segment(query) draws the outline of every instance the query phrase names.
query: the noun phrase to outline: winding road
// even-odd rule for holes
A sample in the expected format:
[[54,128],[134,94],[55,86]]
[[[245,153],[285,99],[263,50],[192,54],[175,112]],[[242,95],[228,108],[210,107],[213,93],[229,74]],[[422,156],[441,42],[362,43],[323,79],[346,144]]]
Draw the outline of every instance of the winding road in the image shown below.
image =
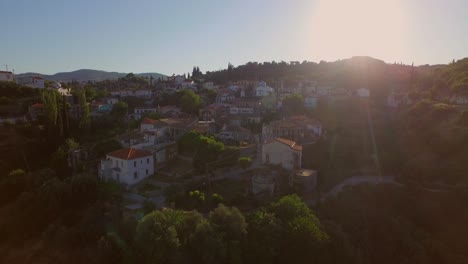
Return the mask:
[[403,185],[397,182],[396,182],[393,176],[355,176],[346,179],[340,183],[336,185],[328,192],[322,197],[322,200],[326,199],[330,197],[334,196],[342,191],[345,187],[349,186],[353,186],[361,184],[392,184],[400,186],[402,186]]

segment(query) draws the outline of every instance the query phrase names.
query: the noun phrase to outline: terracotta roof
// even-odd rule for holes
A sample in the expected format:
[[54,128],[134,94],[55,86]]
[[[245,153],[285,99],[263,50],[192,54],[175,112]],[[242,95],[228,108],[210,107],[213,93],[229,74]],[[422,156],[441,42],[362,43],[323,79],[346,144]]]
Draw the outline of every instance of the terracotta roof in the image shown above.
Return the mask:
[[141,123],[144,124],[154,124],[158,123],[158,120],[153,119],[145,117]]
[[44,106],[44,104],[38,103],[31,105],[32,107],[39,108],[43,108]]
[[284,144],[295,150],[300,151],[302,151],[302,146],[298,145],[294,141],[278,137],[273,140],[274,141],[267,142],[267,144],[276,141]]
[[114,157],[119,159],[130,160],[150,156],[152,156],[153,155],[149,152],[137,149],[131,148],[126,148],[118,150],[107,154],[109,156]]

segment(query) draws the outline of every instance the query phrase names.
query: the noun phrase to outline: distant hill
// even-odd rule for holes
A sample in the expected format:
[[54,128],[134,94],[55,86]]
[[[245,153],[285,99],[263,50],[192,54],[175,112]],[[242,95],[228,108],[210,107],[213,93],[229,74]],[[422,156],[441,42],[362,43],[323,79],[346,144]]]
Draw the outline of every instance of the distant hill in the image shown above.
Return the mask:
[[[28,72],[28,73],[19,74],[15,77],[19,78],[33,76],[41,76],[47,80],[51,80],[63,82],[68,82],[73,80],[78,81],[93,81],[114,80],[127,75],[127,73],[109,72],[99,70],[83,69],[78,70],[70,72],[61,72],[51,75],[47,75],[45,74]],[[165,78],[166,76],[162,74],[158,73],[138,73],[137,76],[142,76],[147,77],[152,76],[156,79],[160,77]]]

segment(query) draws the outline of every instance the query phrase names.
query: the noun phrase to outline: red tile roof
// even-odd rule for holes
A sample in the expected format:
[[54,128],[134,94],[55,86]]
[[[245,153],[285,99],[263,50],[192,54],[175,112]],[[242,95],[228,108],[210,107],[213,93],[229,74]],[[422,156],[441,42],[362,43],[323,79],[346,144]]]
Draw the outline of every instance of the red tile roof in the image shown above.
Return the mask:
[[153,119],[145,117],[141,123],[142,124],[154,124],[158,123],[158,120]]
[[141,158],[149,156],[151,156],[153,155],[149,152],[137,149],[131,148],[125,148],[123,149],[117,150],[113,152],[106,154],[109,156],[114,157],[119,159],[130,160]]
[[278,137],[274,139],[274,141],[267,142],[267,144],[276,141],[284,144],[295,150],[300,151],[302,151],[302,146],[299,145],[295,142],[291,140],[286,139]]

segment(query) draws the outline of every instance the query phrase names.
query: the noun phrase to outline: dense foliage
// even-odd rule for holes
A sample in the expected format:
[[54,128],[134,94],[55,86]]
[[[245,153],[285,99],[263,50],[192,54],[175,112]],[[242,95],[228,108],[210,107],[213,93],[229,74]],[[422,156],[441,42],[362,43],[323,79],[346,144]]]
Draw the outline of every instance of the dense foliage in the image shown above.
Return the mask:
[[201,170],[205,169],[207,164],[217,160],[219,155],[224,151],[224,144],[216,139],[212,136],[205,136],[198,133],[194,131],[191,131],[180,138],[178,142],[179,150],[182,153],[187,153],[193,155],[194,159],[194,167]]

